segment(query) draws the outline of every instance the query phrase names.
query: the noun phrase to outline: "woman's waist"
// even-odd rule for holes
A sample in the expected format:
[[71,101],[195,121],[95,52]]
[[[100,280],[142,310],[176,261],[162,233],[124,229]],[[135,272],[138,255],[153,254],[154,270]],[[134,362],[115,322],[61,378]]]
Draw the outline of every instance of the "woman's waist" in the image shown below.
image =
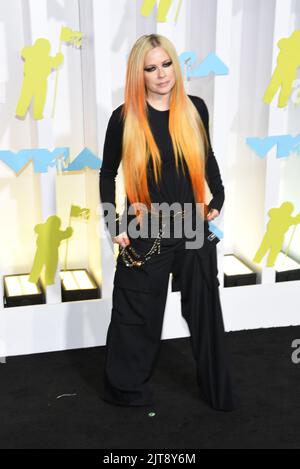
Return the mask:
[[190,226],[194,231],[199,224],[200,223],[204,223],[204,229],[207,230],[208,221],[206,220],[205,213],[206,212],[205,207],[198,206],[198,211],[195,203],[182,204],[184,205],[177,204],[176,207],[171,207],[166,204],[160,204],[147,210],[141,211],[139,217],[129,211],[128,210],[126,219],[128,227],[130,225],[136,227],[137,229],[141,228],[149,232],[149,229],[158,229],[171,227],[169,228],[174,231],[176,226],[180,230],[182,226],[188,227]]
[[174,220],[179,218],[183,218],[188,215],[195,214],[196,212],[196,205],[192,202],[183,203],[179,202],[170,203],[166,202],[156,202],[151,204],[149,208],[142,204],[136,205],[135,210],[132,208],[128,208],[127,212],[128,218],[132,219],[136,218],[136,210],[141,218],[156,219],[160,219],[164,220],[167,219]]

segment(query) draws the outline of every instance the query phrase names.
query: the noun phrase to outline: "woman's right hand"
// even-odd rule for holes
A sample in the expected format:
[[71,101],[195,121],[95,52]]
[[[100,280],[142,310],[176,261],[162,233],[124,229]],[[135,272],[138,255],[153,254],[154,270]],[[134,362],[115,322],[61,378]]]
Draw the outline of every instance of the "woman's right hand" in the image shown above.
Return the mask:
[[124,233],[121,233],[117,236],[112,238],[114,243],[118,243],[121,247],[125,247],[129,245],[130,243],[130,241],[126,232],[122,232]]

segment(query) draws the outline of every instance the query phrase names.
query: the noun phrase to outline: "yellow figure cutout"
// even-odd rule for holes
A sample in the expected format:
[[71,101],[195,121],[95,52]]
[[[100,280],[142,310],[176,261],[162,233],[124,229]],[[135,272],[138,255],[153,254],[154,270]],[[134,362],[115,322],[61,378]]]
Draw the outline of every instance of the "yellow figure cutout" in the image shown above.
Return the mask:
[[[82,43],[83,34],[81,32],[72,30],[73,29],[63,26],[61,28],[60,36],[59,53],[61,53],[62,46],[63,42],[67,43],[68,44],[73,45],[77,48],[81,47]],[[57,70],[55,79],[54,96],[52,110],[51,117],[54,118],[55,112],[56,102],[57,96],[58,76],[58,72]]]
[[294,205],[290,202],[285,202],[278,208],[271,208],[268,212],[270,219],[267,225],[267,229],[261,244],[253,260],[256,263],[260,263],[265,254],[269,251],[266,265],[270,267],[274,266],[277,257],[282,247],[284,241],[284,237],[290,226],[300,224],[300,212],[296,217],[292,217],[291,215],[294,209]]
[[24,69],[24,77],[20,95],[16,110],[16,116],[21,118],[25,117],[27,111],[30,105],[32,98],[33,100],[33,116],[35,120],[43,119],[43,114],[45,102],[47,94],[47,79],[53,69],[57,69],[63,62],[64,56],[61,52],[57,53],[53,58],[49,55],[51,48],[50,42],[46,39],[40,38],[35,41],[33,46],[24,47],[21,52],[21,55],[25,62]]
[[285,107],[291,94],[294,80],[297,78],[297,69],[300,65],[300,30],[295,30],[289,38],[282,38],[277,44],[280,50],[277,59],[277,65],[267,89],[263,98],[264,103],[270,103],[280,87],[281,87],[278,102],[278,107]]
[[[78,218],[78,219],[87,221],[90,217],[90,209],[86,208],[81,208],[80,206],[72,205],[71,206],[69,218],[69,225],[71,228],[71,224],[72,218]],[[68,270],[67,269],[68,252],[69,240],[68,240],[66,244],[65,262],[64,265],[64,271]]]
[[[171,6],[174,0],[160,0],[159,3],[158,9],[156,18],[157,22],[166,22],[167,20],[167,16]],[[156,5],[157,1],[158,0],[144,0],[140,11],[143,16],[149,16]],[[179,0],[178,8],[177,9],[175,21],[176,21],[178,15],[182,0]]]
[[35,230],[38,236],[37,239],[37,248],[32,269],[30,274],[29,281],[36,284],[42,272],[43,267],[45,267],[45,285],[51,285],[54,283],[58,262],[58,251],[61,241],[71,237],[73,233],[72,227],[68,227],[65,231],[60,230],[61,222],[60,218],[55,215],[49,217],[45,223],[36,225]]

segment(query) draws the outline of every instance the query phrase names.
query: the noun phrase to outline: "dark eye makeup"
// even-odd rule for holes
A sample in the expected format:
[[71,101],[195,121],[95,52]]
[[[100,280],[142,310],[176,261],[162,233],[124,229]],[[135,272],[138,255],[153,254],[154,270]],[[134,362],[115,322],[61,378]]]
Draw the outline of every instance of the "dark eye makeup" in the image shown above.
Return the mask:
[[[156,69],[156,67],[152,67],[148,68],[144,68],[145,71],[150,72]],[[164,67],[169,67],[172,63],[172,61],[169,61],[163,64]]]

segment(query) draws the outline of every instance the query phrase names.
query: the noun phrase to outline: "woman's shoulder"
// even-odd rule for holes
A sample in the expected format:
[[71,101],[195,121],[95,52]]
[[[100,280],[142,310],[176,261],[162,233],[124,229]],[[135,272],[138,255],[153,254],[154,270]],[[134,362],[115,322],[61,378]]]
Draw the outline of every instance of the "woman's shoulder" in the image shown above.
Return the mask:
[[209,114],[207,106],[203,98],[193,95],[188,95],[188,96],[191,100],[195,106],[205,125],[207,125],[209,118]]
[[109,119],[110,125],[117,127],[121,127],[123,126],[123,122],[122,113],[121,113],[124,103],[120,105],[112,110],[111,114]]
[[207,107],[205,102],[204,99],[199,96],[193,95],[188,94],[188,96],[199,111],[204,112],[207,110]]
[[124,105],[124,103],[121,104],[113,110],[113,113],[117,114],[115,115],[120,115],[123,107]]
[[204,100],[200,97],[195,95],[188,94],[187,96],[194,102],[200,102]]

